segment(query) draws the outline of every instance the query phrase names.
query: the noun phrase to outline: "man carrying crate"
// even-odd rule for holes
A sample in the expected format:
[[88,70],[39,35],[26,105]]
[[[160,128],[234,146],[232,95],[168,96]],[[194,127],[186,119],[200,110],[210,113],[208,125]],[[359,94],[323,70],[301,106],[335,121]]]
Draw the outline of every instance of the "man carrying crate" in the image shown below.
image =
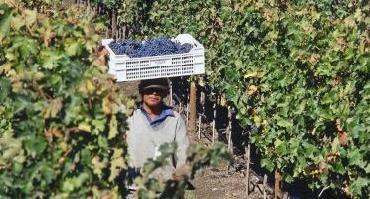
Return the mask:
[[139,108],[135,110],[132,116],[128,119],[129,129],[127,136],[129,159],[130,166],[134,168],[142,168],[145,162],[150,158],[154,159],[160,155],[159,147],[166,143],[176,143],[177,147],[173,158],[170,165],[166,166],[155,171],[154,175],[164,181],[175,178],[174,174],[176,170],[184,165],[186,160],[186,152],[189,142],[186,132],[186,126],[184,120],[179,113],[175,111],[164,103],[163,100],[169,93],[169,84],[167,79],[163,78],[156,79],[142,80],[139,85],[139,92],[141,96],[141,104]]

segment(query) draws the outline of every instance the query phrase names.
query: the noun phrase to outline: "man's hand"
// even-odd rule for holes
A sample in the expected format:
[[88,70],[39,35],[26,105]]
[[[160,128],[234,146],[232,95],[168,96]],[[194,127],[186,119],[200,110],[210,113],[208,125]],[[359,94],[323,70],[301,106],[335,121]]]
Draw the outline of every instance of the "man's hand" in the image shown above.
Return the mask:
[[172,180],[177,182],[183,180],[184,180],[184,176],[178,176],[174,174],[173,173]]
[[176,181],[180,181],[185,179],[188,175],[190,172],[190,167],[187,165],[183,165],[175,169],[175,171],[172,175],[172,179]]

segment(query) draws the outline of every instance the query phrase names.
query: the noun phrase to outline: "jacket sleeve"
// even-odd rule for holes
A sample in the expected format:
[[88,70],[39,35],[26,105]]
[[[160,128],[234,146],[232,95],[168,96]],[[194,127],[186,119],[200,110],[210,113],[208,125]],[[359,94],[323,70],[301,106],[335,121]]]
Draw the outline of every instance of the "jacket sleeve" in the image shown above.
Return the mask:
[[186,151],[189,145],[189,139],[188,139],[186,127],[184,119],[180,116],[179,115],[178,124],[176,128],[176,136],[175,141],[177,145],[176,158],[176,168],[178,168],[185,164],[187,156],[186,155]]

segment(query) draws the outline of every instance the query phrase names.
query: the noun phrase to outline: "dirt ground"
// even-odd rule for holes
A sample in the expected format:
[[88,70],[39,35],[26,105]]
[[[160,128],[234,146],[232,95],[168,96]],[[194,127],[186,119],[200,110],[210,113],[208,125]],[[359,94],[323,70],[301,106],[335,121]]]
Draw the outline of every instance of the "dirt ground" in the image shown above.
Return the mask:
[[[224,164],[217,168],[206,168],[196,176],[193,182],[195,189],[191,195],[191,197],[185,197],[188,199],[194,198],[205,199],[246,199],[246,173],[245,169],[246,161],[243,156],[234,156],[233,163],[229,164]],[[264,189],[263,182],[263,178],[255,173],[253,170],[250,170],[250,175],[249,198],[252,199],[257,199],[264,198],[264,191],[266,194],[266,198],[273,198],[273,190],[271,186],[267,184],[267,185]],[[198,139],[197,135],[193,134],[189,134],[189,137],[193,143],[197,143],[209,145],[210,143],[207,138]]]

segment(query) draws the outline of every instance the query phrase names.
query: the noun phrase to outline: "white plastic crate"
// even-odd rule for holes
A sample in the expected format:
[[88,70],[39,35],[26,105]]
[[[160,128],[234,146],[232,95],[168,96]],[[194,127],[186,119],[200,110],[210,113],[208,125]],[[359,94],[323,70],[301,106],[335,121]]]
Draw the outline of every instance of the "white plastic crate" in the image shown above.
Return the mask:
[[131,58],[126,55],[117,55],[109,48],[108,44],[114,40],[112,39],[103,39],[102,44],[106,47],[109,52],[108,68],[109,67],[108,73],[114,75],[117,81],[126,81],[148,79],[167,77],[185,76],[205,73],[205,68],[204,47],[189,34],[180,34],[171,41],[182,43],[191,43],[193,46],[189,53],[165,55],[161,56]]

